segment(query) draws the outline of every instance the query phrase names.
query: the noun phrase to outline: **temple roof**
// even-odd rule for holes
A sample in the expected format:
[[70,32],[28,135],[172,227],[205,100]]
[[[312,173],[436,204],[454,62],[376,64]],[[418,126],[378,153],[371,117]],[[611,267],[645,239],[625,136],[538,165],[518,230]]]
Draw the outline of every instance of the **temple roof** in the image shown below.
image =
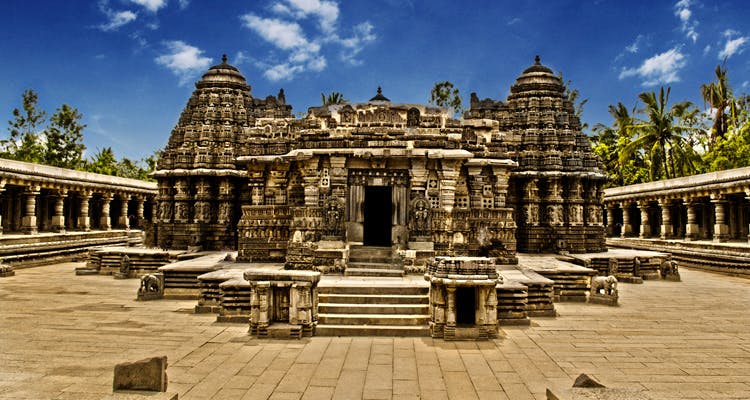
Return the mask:
[[235,66],[228,64],[226,53],[222,57],[222,63],[210,67],[202,77],[201,80],[196,83],[196,87],[199,88],[214,86],[226,86],[233,87],[249,91],[250,87],[247,83],[246,79]]
[[375,96],[368,101],[372,102],[375,101],[379,101],[390,102],[390,99],[386,98],[382,93],[382,89],[379,85],[378,87],[376,96]]
[[539,56],[536,56],[534,64],[524,70],[522,74],[516,79],[516,83],[511,88],[511,98],[521,93],[533,93],[537,95],[543,94],[558,97],[563,96],[564,90],[564,86],[560,77],[554,74],[551,69],[541,64]]

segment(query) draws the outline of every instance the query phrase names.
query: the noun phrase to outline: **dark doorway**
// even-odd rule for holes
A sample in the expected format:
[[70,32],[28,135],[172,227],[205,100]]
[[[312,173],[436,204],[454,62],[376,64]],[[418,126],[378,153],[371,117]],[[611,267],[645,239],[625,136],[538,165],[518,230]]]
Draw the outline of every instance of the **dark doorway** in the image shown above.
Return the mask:
[[471,287],[458,287],[456,290],[456,323],[459,325],[475,325],[476,301],[475,288]]
[[392,210],[392,188],[383,186],[367,186],[365,189],[364,214],[364,224],[363,241],[366,246],[391,246]]

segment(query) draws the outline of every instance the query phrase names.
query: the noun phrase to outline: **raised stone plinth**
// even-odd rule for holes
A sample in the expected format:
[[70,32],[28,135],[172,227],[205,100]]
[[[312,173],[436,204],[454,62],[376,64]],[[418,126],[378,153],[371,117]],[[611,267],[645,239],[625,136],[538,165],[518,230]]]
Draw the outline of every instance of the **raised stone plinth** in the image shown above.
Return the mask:
[[225,261],[228,252],[216,252],[198,258],[176,262],[160,267],[158,271],[164,274],[164,297],[175,299],[200,299],[200,282],[197,277],[203,274],[221,269],[230,264],[230,262]]
[[[529,317],[555,317],[556,313],[554,303],[554,281],[545,277],[526,267],[520,265],[516,266],[512,265],[503,265],[498,267],[498,272],[502,277],[504,282],[514,282],[525,286],[527,291],[527,297],[526,312]],[[500,298],[497,306],[501,304]]]
[[244,272],[240,269],[222,269],[199,275],[197,278],[199,282],[200,298],[195,308],[195,313],[219,313],[221,308],[221,300],[222,294],[220,284],[231,279],[241,279]]
[[554,283],[554,301],[586,302],[590,283],[590,277],[596,275],[597,272],[593,269],[572,264],[548,255],[519,254],[519,265],[526,267],[546,278],[551,279]]

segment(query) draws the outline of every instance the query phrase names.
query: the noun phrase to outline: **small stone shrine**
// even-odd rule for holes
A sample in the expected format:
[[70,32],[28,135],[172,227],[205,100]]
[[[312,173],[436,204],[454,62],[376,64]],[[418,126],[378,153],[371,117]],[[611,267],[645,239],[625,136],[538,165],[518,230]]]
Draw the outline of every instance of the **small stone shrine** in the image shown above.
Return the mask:
[[244,279],[250,283],[251,290],[250,311],[250,333],[259,337],[269,337],[300,338],[304,336],[312,336],[317,322],[317,285],[320,279],[320,273],[311,271],[292,271],[247,269],[244,273]]
[[425,277],[430,283],[430,327],[432,337],[448,340],[463,339],[484,339],[497,337],[498,332],[497,319],[498,315],[496,285],[503,281],[497,273],[494,259],[479,257],[437,257],[429,267]]

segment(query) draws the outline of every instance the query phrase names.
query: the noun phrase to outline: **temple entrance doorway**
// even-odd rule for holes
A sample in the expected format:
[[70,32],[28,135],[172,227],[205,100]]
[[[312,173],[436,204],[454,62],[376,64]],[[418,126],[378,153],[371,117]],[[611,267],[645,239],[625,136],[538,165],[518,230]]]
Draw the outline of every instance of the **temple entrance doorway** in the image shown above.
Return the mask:
[[476,291],[474,287],[458,287],[456,290],[456,321],[457,325],[475,325],[476,303]]
[[392,212],[392,188],[385,186],[366,186],[365,189],[363,235],[363,244],[366,246],[391,246]]

